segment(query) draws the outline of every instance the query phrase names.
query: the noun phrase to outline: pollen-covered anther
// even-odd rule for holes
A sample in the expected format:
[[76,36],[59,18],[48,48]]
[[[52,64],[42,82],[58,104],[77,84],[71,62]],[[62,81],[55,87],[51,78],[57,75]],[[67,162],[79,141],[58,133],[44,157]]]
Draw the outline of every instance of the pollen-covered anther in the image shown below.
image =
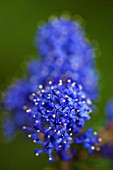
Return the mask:
[[90,106],[92,103],[90,99],[87,99],[87,102]]
[[59,83],[62,83],[62,80],[60,78]]
[[40,131],[41,130],[37,130],[38,134]]
[[54,113],[52,117],[55,118],[56,116]]
[[76,83],[74,83],[76,82],[72,83],[72,87],[74,87]]
[[92,113],[92,109],[90,109],[88,113],[90,113],[88,114]]
[[26,126],[21,127],[24,129],[26,129]]
[[54,86],[51,86],[52,91],[54,88]]
[[52,84],[52,81],[49,81],[49,84]]
[[66,81],[69,83],[72,81],[69,79]]
[[36,153],[35,156],[38,156],[39,154],[40,153]]
[[31,134],[28,134],[28,138],[31,138]]
[[95,146],[91,146],[91,149],[94,150],[95,150]]
[[97,135],[97,133],[98,132],[94,131],[94,135]]
[[34,143],[36,143],[36,140],[33,140]]
[[61,86],[62,86],[62,82],[59,82],[58,85]]
[[35,96],[37,94],[33,93],[32,92],[32,96]]
[[84,99],[87,97],[84,95],[82,95],[81,98]]
[[102,142],[102,138],[97,139],[100,141],[98,142]]
[[81,84],[79,84],[79,89],[82,90],[83,88]]
[[59,90],[58,92],[57,90],[56,94],[60,94]]
[[53,158],[49,157],[49,161],[52,161],[52,159]]
[[37,97],[37,101],[40,101],[39,97],[38,99]]
[[76,92],[74,92],[74,95],[76,95]]
[[60,130],[59,129],[57,133],[60,134]]
[[39,85],[39,88],[42,89],[44,87],[41,85]]
[[26,111],[27,113],[31,112],[31,109],[27,109]]

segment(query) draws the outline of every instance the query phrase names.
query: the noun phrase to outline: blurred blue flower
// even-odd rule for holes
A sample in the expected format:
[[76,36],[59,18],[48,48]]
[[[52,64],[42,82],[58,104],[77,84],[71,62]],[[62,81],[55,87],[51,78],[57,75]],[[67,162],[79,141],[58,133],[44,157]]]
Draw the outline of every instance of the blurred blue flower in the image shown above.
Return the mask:
[[113,143],[112,145],[108,144],[104,144],[102,148],[101,146],[101,154],[106,158],[110,159],[112,162],[113,164]]
[[39,27],[36,38],[36,45],[39,51],[39,54],[43,57],[41,61],[35,61],[37,60],[31,61],[28,65],[28,76],[29,74],[33,83],[37,82],[44,85],[45,84],[51,80],[56,81],[56,82],[60,79],[64,80],[64,81],[70,78],[74,81],[76,81],[82,85],[86,93],[91,100],[96,100],[98,97],[98,84],[99,76],[96,71],[95,66],[95,55],[94,50],[90,44],[86,39],[84,32],[81,26],[76,22],[68,19],[62,18],[57,18],[50,21],[50,22]]
[[32,87],[31,83],[26,80],[22,80],[18,81],[10,87],[9,88],[5,93],[3,100],[4,106],[7,110],[11,111],[15,110],[13,111],[17,110],[18,111],[19,109],[23,109],[21,108],[27,103],[25,102],[29,101],[29,96],[32,92]]
[[15,126],[14,121],[6,117],[5,117],[3,121],[3,131],[4,135],[3,133],[5,139],[8,141],[12,141],[14,139],[15,135]]
[[[15,132],[22,129],[23,123],[24,125],[26,121],[29,125],[29,118],[25,113],[24,109],[26,108],[25,104],[27,103],[28,104],[30,100],[29,101],[29,96],[32,92],[33,91],[32,87],[33,88],[32,84],[28,81],[23,79],[23,80],[18,81],[10,87],[8,89],[5,94],[3,98],[3,103],[4,107],[7,112],[7,118],[4,119],[3,126],[4,135],[7,141],[8,140],[10,135],[10,139],[11,141],[11,137],[15,136]],[[32,121],[30,118],[30,122]],[[8,118],[9,116],[10,118],[10,119]],[[5,116],[6,118],[6,115]]]
[[106,110],[105,108],[107,122],[112,122],[113,120],[113,100],[111,100],[107,103],[106,108]]
[[[30,96],[31,102],[34,105],[31,107],[28,105],[26,109],[26,114],[33,118],[34,122],[32,126],[27,126],[26,124],[22,127],[29,133],[28,137],[31,137],[34,142],[42,145],[42,150],[38,150],[38,149],[35,150],[35,154],[37,155],[42,152],[46,152],[48,154],[50,162],[54,160],[52,153],[53,149],[56,153],[60,151],[61,151],[65,153],[70,149],[71,142],[73,141],[73,135],[79,133],[80,129],[84,127],[85,122],[90,119],[90,115],[89,114],[91,111],[91,102],[86,96],[83,90],[81,85],[74,82],[69,79],[68,78],[67,82],[63,82],[60,79],[58,84],[57,84],[51,81],[49,83],[44,89],[42,85],[39,85],[39,88],[36,93],[34,93]],[[62,153],[61,157],[66,154]]]
[[91,155],[95,150],[100,151],[100,148],[95,146],[97,145],[96,144],[100,143],[101,139],[97,134],[97,132],[94,132],[93,129],[89,128],[91,129],[89,129],[84,133],[75,138],[75,143],[78,144],[83,144],[84,146],[84,148],[88,149],[88,151]]
[[41,25],[38,30],[37,32],[36,39],[36,46],[38,49],[40,54],[45,58],[55,57],[59,57],[65,59],[70,56],[78,57],[86,63],[92,62],[93,58],[94,58],[94,54],[93,50],[88,42],[85,37],[84,32],[84,31],[81,26],[77,22],[64,18],[57,18],[50,21],[49,22],[49,23]]

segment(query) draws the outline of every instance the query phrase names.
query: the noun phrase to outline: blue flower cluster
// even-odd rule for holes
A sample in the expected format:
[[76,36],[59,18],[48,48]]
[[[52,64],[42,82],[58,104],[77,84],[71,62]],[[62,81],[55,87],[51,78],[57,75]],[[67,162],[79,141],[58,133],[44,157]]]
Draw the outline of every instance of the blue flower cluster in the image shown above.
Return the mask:
[[4,134],[7,140],[9,140],[13,139],[15,135],[14,136],[15,131],[21,130],[22,127],[26,121],[29,122],[29,118],[25,113],[23,109],[26,106],[23,106],[27,103],[28,104],[30,100],[29,101],[29,96],[33,91],[33,85],[28,81],[24,79],[19,81],[18,81],[8,89],[4,95],[3,102],[3,104],[6,110],[7,114],[5,116],[3,128],[4,130]]
[[77,137],[75,139],[75,143],[79,144],[83,144],[84,146],[84,148],[88,149],[88,151],[91,155],[93,153],[95,149],[98,151],[100,151],[100,147],[99,146],[95,146],[95,144],[97,144],[101,142],[101,138],[99,138],[96,131],[92,131],[94,130],[90,128],[91,129],[88,129],[85,133],[81,134]]
[[18,81],[7,90],[4,96],[4,105],[7,110],[16,111],[20,110],[21,109],[22,111],[22,107],[26,104],[27,100],[29,100],[28,96],[31,92],[32,94],[32,85],[26,80],[21,80],[19,81]]
[[[88,96],[91,100],[96,100],[98,96],[98,81],[99,77],[96,71],[95,66],[95,62],[94,58],[95,58],[94,50],[91,45],[87,40],[85,36],[84,32],[82,28],[77,22],[62,18],[58,18],[51,21],[47,24],[41,25],[37,32],[36,45],[40,53],[43,58],[40,68],[41,71],[38,77],[38,78],[43,85],[43,81],[47,80],[48,81],[52,80],[54,81],[59,79],[63,79],[64,80],[69,78],[80,83],[83,87]],[[30,65],[30,70],[32,73],[32,68],[34,67],[32,62],[32,65]],[[36,72],[36,77],[37,75],[37,70]]]
[[[73,136],[79,133],[81,129],[82,128],[83,128],[86,121],[90,119],[90,115],[89,114],[91,111],[91,103],[90,99],[87,98],[83,90],[81,85],[74,82],[69,79],[65,83],[60,80],[58,84],[54,83],[53,84],[51,80],[49,83],[44,89],[42,85],[39,85],[39,89],[38,89],[37,93],[33,93],[30,97],[31,101],[35,105],[31,107],[27,106],[26,111],[33,119],[34,117],[34,122],[32,126],[30,127],[24,126],[22,127],[28,131],[28,132],[32,132],[27,136],[31,137],[34,142],[42,145],[42,150],[38,150],[38,149],[35,150],[35,154],[37,155],[42,152],[46,152],[49,156],[49,161],[53,161],[52,151],[59,152],[67,152],[67,154],[70,147],[70,146],[73,141]],[[82,138],[81,140],[84,144],[86,146],[85,142],[89,142],[84,138],[89,138],[90,136],[89,146],[87,143],[87,148],[91,150],[93,150],[96,148],[92,148],[95,144],[99,142],[97,137],[99,136],[95,135],[95,139],[91,133],[89,137],[90,130],[85,135],[83,140]],[[43,141],[41,141],[40,136],[41,134],[43,137]]]
[[[54,160],[52,153],[53,151],[57,154],[60,159],[65,160],[70,160],[73,156],[75,152],[71,148],[71,143],[82,143],[84,147],[88,149],[89,153],[97,149],[95,145],[100,142],[97,134],[90,129],[85,133],[81,133],[81,131],[84,127],[86,121],[90,119],[90,113],[92,109],[91,100],[94,101],[98,98],[98,81],[99,77],[96,71],[95,66],[95,57],[94,50],[91,45],[87,40],[85,36],[84,32],[81,26],[76,22],[68,19],[62,18],[58,18],[54,19],[48,23],[43,25],[38,29],[36,39],[36,45],[42,57],[40,61],[36,59],[29,62],[27,68],[27,74],[25,78],[17,82],[11,87],[7,91],[4,96],[3,103],[5,108],[10,116],[10,118],[5,121],[4,127],[5,133],[9,136],[13,134],[15,130],[19,130],[23,127],[28,135],[28,137],[31,137],[34,142],[42,145],[42,150],[35,149],[35,154],[37,155],[42,152],[46,152],[48,154],[50,162]],[[11,121],[14,125],[12,127]]]

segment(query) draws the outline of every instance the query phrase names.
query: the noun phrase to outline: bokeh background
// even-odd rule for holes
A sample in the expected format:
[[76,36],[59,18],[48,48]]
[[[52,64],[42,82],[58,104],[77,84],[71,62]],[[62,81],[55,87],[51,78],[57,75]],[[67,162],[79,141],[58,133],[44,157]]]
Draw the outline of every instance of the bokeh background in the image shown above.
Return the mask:
[[[54,14],[59,16],[63,11],[69,11],[71,16],[77,15],[79,20],[84,25],[86,33],[90,39],[96,46],[98,48],[97,52],[97,69],[99,70],[101,79],[100,80],[100,99],[96,104],[98,107],[97,113],[94,114],[88,126],[92,125],[96,129],[102,125],[105,118],[104,111],[105,103],[113,97],[113,0],[48,0],[0,0],[0,94],[2,94],[3,90],[16,79],[23,76],[25,71],[24,67],[26,62],[31,59],[37,57],[37,52],[34,46],[34,39],[38,23],[43,21],[47,21],[50,16]],[[17,135],[16,139],[11,143],[6,143],[3,139],[1,130],[0,132],[0,169],[5,170],[24,170],[49,170],[49,167],[54,169],[56,163],[49,163],[46,155],[42,154],[38,158],[34,156],[33,151],[35,145],[29,140],[25,140],[21,135]],[[101,161],[102,169],[104,170],[106,163],[107,170],[111,169],[108,162],[104,161]],[[97,161],[91,161],[91,160],[87,163],[92,164],[92,163],[98,164]]]

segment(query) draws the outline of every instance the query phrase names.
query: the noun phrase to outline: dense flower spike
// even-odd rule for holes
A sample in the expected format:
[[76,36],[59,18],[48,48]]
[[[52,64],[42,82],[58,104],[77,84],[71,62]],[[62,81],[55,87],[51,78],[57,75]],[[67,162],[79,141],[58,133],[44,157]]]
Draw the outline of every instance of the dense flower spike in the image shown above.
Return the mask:
[[[40,53],[43,57],[42,62],[37,62],[37,64],[33,62],[29,64],[28,69],[29,74],[34,73],[35,73],[35,81],[39,81],[39,83],[43,84],[47,81],[51,80],[55,81],[59,79],[63,79],[64,80],[70,78],[74,81],[76,81],[83,85],[85,91],[89,97],[93,100],[97,99],[98,95],[98,74],[96,73],[95,66],[95,62],[94,60],[95,56],[94,51],[92,47],[86,39],[84,32],[81,26],[76,22],[68,19],[62,18],[56,18],[51,21],[47,24],[45,24],[40,27],[39,28],[37,32],[36,45],[39,50]],[[32,74],[33,78],[30,79],[34,79],[34,74]],[[36,64],[38,66],[36,70],[34,67],[36,68]],[[38,80],[36,80],[36,79],[38,73]],[[41,72],[39,72],[35,71],[37,70]]]
[[38,49],[40,53],[44,58],[53,57],[59,57],[64,59],[68,57],[69,56],[73,56],[74,54],[74,57],[83,60],[83,59],[85,60],[84,62],[88,64],[93,61],[94,55],[93,50],[90,45],[87,41],[85,37],[84,32],[81,26],[77,22],[64,18],[57,18],[52,20],[47,24],[45,24],[39,27],[38,32],[37,30],[36,46]]
[[[37,155],[42,152],[46,152],[49,156],[49,160],[51,161],[53,160],[52,153],[53,150],[57,152],[61,151],[61,150],[65,152],[66,151],[70,148],[70,144],[73,140],[73,135],[77,134],[84,125],[85,121],[89,120],[90,118],[89,114],[91,111],[91,103],[89,99],[88,100],[83,90],[81,85],[74,82],[70,80],[68,80],[64,84],[61,79],[58,84],[50,82],[49,83],[43,90],[43,85],[39,85],[39,90],[35,93],[33,93],[30,97],[33,104],[34,102],[34,104],[33,108],[28,106],[26,111],[34,120],[32,127],[28,127],[24,126],[23,128],[27,130],[29,132],[30,130],[29,138],[30,136],[33,140],[33,141],[37,143],[42,144],[42,150],[35,150],[35,154]],[[41,141],[41,136],[43,136],[43,140],[45,141]]]
[[17,131],[23,128],[27,134],[33,141],[33,142],[42,146],[42,150],[36,149],[34,151],[36,156],[43,152],[48,154],[50,163],[54,160],[53,153],[61,160],[66,161],[70,161],[77,152],[77,151],[72,144],[81,144],[88,149],[89,153],[93,153],[94,150],[99,150],[100,149],[97,144],[101,141],[96,132],[89,128],[84,134],[83,129],[86,121],[90,119],[90,113],[92,110],[92,101],[96,100],[98,96],[98,81],[99,77],[95,69],[95,54],[91,44],[86,39],[83,29],[77,22],[64,18],[56,18],[41,26],[39,28],[37,32],[36,45],[42,58],[41,60],[36,59],[29,62],[28,64],[26,77],[17,82],[7,90],[4,96],[2,104],[6,110],[6,119],[4,119],[4,124],[3,128],[6,136],[9,140],[15,136],[15,130]]
[[83,144],[84,146],[84,148],[88,149],[88,151],[91,155],[94,151],[95,150],[100,151],[100,148],[95,145],[101,142],[101,138],[98,137],[97,132],[93,131],[93,129],[89,129],[84,133],[75,138],[75,143],[78,144]]

